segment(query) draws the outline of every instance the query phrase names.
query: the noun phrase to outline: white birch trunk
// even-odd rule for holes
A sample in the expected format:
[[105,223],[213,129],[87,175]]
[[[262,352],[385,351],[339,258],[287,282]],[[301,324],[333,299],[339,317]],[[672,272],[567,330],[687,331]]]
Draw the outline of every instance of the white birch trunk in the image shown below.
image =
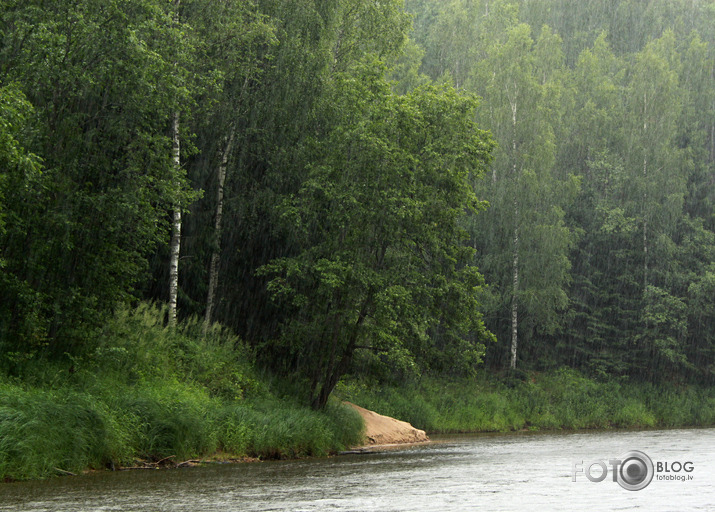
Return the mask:
[[[519,215],[518,186],[517,186],[514,194],[514,223],[513,246],[512,273],[511,323],[511,353],[510,368],[515,370],[516,366],[518,338],[518,303],[519,279]],[[512,168],[514,183],[518,185],[517,175],[517,162],[516,158],[517,142],[516,136],[517,116],[517,102],[511,101],[513,130],[512,147],[513,152],[512,157]]]
[[214,305],[216,291],[218,280],[218,272],[220,260],[222,225],[222,218],[224,191],[228,159],[233,146],[235,135],[235,127],[231,127],[231,131],[218,168],[217,202],[214,229],[214,234],[215,240],[210,263],[207,302],[203,330],[205,335],[212,319],[212,312]]
[[647,190],[648,184],[647,180],[648,176],[648,160],[647,156],[648,126],[647,122],[648,108],[648,100],[647,93],[644,93],[643,130],[644,151],[643,160],[643,204],[643,251],[644,261],[643,265],[644,269],[643,279],[644,285],[643,292],[646,292],[648,284],[648,238],[647,234],[648,224],[648,204],[647,206],[648,195]]
[[[174,207],[172,227],[172,234],[170,246],[169,298],[169,326],[172,327],[176,326],[177,315],[178,279],[182,221],[181,206],[177,203]],[[172,155],[174,165],[177,171],[180,167],[179,115],[176,111],[173,116],[172,129]]]
[[[644,212],[643,225],[643,232],[642,239],[643,237],[644,271],[643,279],[644,283],[644,294],[647,289],[648,283],[648,234],[647,236],[648,225],[647,214],[648,216],[647,202],[648,196],[646,191],[643,192],[643,208]],[[643,166],[644,187],[647,186],[647,157],[644,157]]]
[[[174,327],[177,322],[178,283],[182,217],[181,206],[178,202],[174,206],[172,225],[172,233],[170,245],[169,292],[169,316],[168,321],[169,327]],[[174,112],[172,122],[172,159],[177,175],[181,167],[180,156],[180,141],[179,137],[180,123],[180,115],[178,110]],[[173,21],[177,26],[179,23],[179,16],[180,0],[175,0],[175,9],[173,17]]]
[[[514,227],[513,248],[512,287],[511,320],[511,355],[510,368],[515,370],[516,366],[518,337],[518,302],[519,278],[519,234],[518,225]],[[518,217],[518,207],[515,200],[515,208]]]

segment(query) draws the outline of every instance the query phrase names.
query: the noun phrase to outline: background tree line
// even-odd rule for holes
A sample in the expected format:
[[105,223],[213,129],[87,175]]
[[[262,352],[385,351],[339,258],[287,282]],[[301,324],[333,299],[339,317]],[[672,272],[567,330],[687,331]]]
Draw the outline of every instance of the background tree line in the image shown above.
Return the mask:
[[488,359],[495,368],[508,364],[538,369],[566,364],[600,375],[626,375],[649,379],[713,378],[713,207],[715,160],[714,2],[612,1],[579,3],[556,1],[450,1],[410,0],[406,4],[415,17],[414,41],[424,50],[420,70],[436,81],[447,76],[461,90],[482,96],[477,122],[492,132],[499,145],[489,178],[480,183],[480,194],[490,201],[490,209],[476,217],[472,229],[479,267],[492,287],[486,323],[500,343],[489,347]]
[[428,371],[452,375],[471,375],[486,356],[488,366],[541,369],[568,365],[599,375],[711,380],[714,372],[715,220],[713,213],[715,142],[714,2],[672,2],[452,1],[186,0],[77,0],[73,2],[4,1],[0,11],[0,335],[3,367],[13,373],[27,358],[87,355],[115,305],[149,299],[170,302],[172,252],[178,269],[177,306],[179,317],[197,316],[228,325],[256,348],[261,361],[282,375],[302,374],[314,405],[320,405],[340,375],[350,369],[391,379]]

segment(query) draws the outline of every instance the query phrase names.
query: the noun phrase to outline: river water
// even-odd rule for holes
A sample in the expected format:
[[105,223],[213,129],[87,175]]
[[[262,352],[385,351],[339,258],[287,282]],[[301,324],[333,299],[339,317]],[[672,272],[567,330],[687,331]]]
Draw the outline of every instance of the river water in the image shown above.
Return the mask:
[[[616,431],[577,433],[529,433],[443,437],[427,445],[383,452],[294,461],[280,461],[245,464],[221,464],[174,470],[141,470],[57,478],[45,481],[0,484],[0,509],[26,512],[99,511],[409,511],[635,510],[658,511],[715,510],[715,428],[653,431]],[[635,449],[644,453],[653,461],[653,479],[643,490],[627,490],[612,479],[612,461]],[[593,482],[586,475],[597,481],[602,473],[600,460],[608,470],[605,480]]]

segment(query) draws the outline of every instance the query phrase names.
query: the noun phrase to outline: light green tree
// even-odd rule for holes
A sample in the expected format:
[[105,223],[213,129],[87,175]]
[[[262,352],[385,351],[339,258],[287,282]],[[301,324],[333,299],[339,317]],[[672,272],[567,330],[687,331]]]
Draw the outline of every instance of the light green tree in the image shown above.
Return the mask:
[[476,242],[480,250],[480,266],[495,287],[497,305],[494,312],[500,323],[507,317],[510,329],[499,328],[499,334],[509,336],[510,368],[516,368],[521,308],[527,321],[522,323],[522,337],[528,337],[534,332],[551,333],[559,327],[559,312],[568,304],[565,289],[569,276],[568,250],[572,242],[572,235],[564,222],[564,208],[577,189],[577,182],[570,177],[559,181],[554,175],[556,144],[554,125],[560,116],[561,99],[564,92],[562,61],[559,55],[559,39],[545,27],[537,43],[532,40],[530,26],[517,23],[505,33],[503,40],[495,40],[486,51],[487,56],[476,64],[469,88],[484,98],[477,119],[495,135],[498,145],[490,176],[480,188],[481,194],[489,199],[490,208],[478,221],[475,231]]

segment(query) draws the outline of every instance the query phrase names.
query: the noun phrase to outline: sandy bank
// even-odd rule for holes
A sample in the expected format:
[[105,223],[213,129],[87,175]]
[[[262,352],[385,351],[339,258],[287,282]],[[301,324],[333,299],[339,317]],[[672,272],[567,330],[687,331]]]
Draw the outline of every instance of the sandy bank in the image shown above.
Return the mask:
[[365,447],[426,442],[430,440],[424,431],[415,428],[409,423],[376,413],[358,406],[349,402],[345,402],[359,412],[365,422],[366,428],[365,434],[366,438]]

